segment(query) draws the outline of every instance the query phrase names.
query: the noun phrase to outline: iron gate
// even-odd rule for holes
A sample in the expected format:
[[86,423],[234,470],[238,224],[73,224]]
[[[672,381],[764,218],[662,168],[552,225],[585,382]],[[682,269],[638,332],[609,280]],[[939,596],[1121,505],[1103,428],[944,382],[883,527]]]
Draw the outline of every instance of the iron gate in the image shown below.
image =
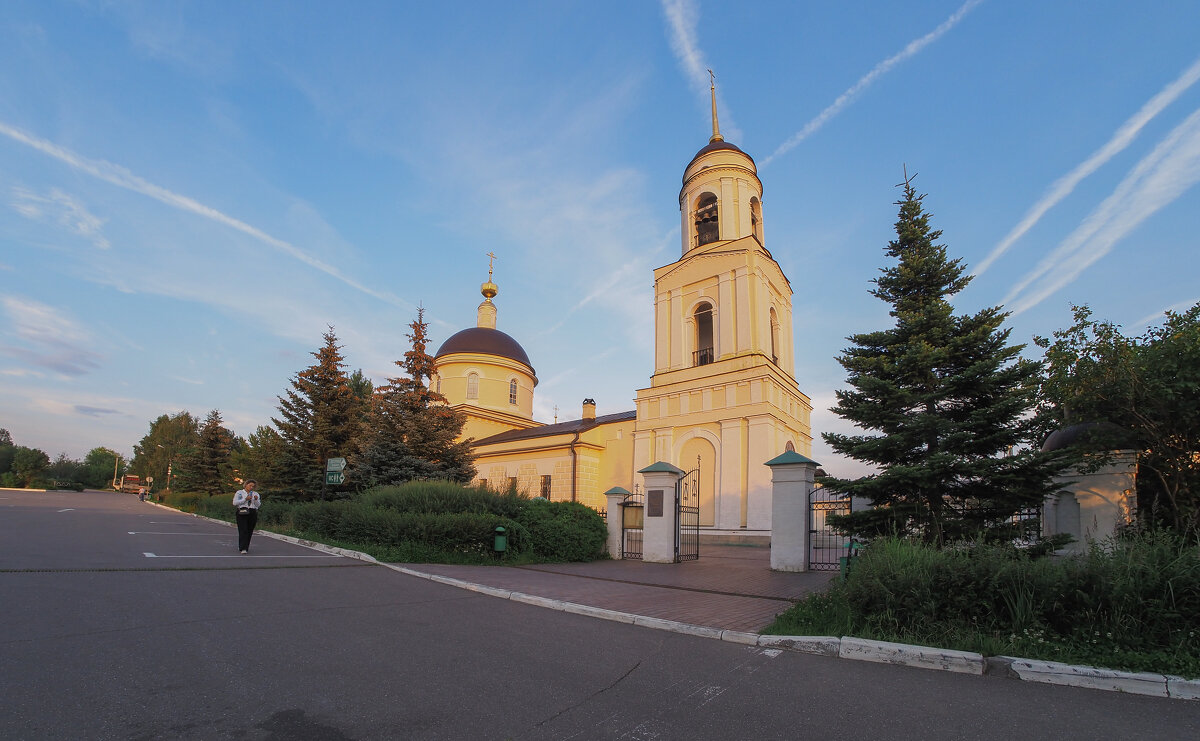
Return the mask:
[[675,499],[678,527],[675,534],[674,553],[675,562],[697,560],[699,556],[699,505],[700,461],[698,456],[696,468],[686,473],[676,484],[676,495]]
[[642,559],[643,552],[644,496],[635,486],[635,492],[624,497],[620,504],[621,512],[621,551],[620,558],[625,559]]
[[810,515],[810,537],[809,570],[839,570],[840,558],[851,556],[851,538],[835,533],[827,522],[827,517],[831,514],[842,515],[851,513],[851,499],[847,496],[843,497],[822,487],[812,489],[809,497]]

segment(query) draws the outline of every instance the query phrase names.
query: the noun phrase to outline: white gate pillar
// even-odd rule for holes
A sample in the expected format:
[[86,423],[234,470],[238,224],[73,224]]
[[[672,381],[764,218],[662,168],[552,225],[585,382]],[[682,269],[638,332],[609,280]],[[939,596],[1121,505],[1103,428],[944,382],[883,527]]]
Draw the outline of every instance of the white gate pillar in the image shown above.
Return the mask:
[[642,558],[643,562],[670,563],[675,562],[675,542],[679,529],[678,514],[675,502],[676,484],[684,474],[682,470],[668,463],[659,461],[637,472],[643,475],[645,498],[644,507],[643,552]]
[[771,468],[772,482],[771,570],[794,572],[807,571],[810,551],[811,516],[809,498],[813,488],[815,472],[818,465],[815,461],[793,451],[788,451],[764,464]]
[[607,502],[606,509],[606,523],[607,527],[606,550],[612,559],[621,559],[623,549],[621,541],[623,529],[623,509],[621,505],[630,492],[617,485],[604,493]]

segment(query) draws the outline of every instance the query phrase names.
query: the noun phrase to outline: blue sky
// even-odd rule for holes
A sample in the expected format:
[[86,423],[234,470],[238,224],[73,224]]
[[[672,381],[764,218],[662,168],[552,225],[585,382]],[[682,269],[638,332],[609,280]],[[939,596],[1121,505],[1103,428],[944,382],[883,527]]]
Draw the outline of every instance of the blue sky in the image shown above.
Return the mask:
[[[8,0],[0,17],[0,422],[19,443],[80,457],[97,444],[128,452],[159,413],[218,410],[239,435],[268,422],[291,376],[308,365],[327,325],[335,326],[350,367],[380,382],[407,348],[406,327],[423,304],[435,345],[474,321],[489,251],[497,253],[499,327],[523,343],[538,373],[535,417],[577,419],[583,397],[596,398],[599,414],[627,410],[652,371],[652,270],[679,257],[678,191],[684,167],[709,136],[707,72],[716,70],[723,134],[757,159],[763,183],[765,242],[793,283],[798,383],[814,402],[814,433],[847,427],[828,411],[845,376],[836,359],[850,334],[888,325],[887,306],[868,294],[892,232],[903,169],[907,165],[950,251],[979,276],[955,303],[963,312],[1004,303],[1016,343],[1067,325],[1075,302],[1138,333],[1164,311],[1200,301],[1196,254],[1200,241],[1200,3],[1104,2],[720,3],[689,0],[596,3],[59,2]],[[817,441],[813,453],[835,475],[859,470]]]

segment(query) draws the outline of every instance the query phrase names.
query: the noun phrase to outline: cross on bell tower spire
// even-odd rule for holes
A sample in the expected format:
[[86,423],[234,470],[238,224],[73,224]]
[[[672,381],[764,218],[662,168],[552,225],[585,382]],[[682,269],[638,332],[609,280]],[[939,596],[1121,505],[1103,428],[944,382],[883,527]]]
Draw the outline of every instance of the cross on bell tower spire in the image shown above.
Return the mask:
[[713,132],[709,142],[712,143],[723,141],[723,138],[719,131],[717,104],[715,93],[715,75],[711,69],[707,69],[710,76],[710,88],[712,119],[712,126]]

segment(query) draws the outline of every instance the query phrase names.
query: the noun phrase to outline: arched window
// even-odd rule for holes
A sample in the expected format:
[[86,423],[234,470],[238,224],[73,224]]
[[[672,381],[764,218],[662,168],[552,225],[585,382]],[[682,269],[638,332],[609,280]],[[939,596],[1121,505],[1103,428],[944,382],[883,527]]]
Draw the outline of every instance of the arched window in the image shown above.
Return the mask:
[[750,203],[750,213],[752,232],[761,245],[763,243],[762,222],[762,213],[761,204],[758,198],[752,197]]
[[479,387],[478,389],[479,377],[477,373],[470,373],[467,378],[467,382],[466,399],[478,399]]
[[517,405],[517,393],[518,385],[516,379],[511,379],[509,386],[509,401],[510,405]]
[[698,366],[712,363],[714,359],[713,326],[713,310],[711,304],[706,302],[700,304],[696,309],[694,317],[696,332],[696,339],[693,365]]
[[711,193],[703,193],[698,200],[695,212],[696,245],[699,246],[719,240],[718,203],[716,196]]
[[771,353],[772,362],[778,364],[778,357],[780,342],[780,327],[776,311],[773,306],[770,310]]
[[436,378],[436,393],[440,395],[442,392],[442,380],[439,374]]
[[795,447],[792,441],[789,440],[785,446],[785,452],[795,452]]

